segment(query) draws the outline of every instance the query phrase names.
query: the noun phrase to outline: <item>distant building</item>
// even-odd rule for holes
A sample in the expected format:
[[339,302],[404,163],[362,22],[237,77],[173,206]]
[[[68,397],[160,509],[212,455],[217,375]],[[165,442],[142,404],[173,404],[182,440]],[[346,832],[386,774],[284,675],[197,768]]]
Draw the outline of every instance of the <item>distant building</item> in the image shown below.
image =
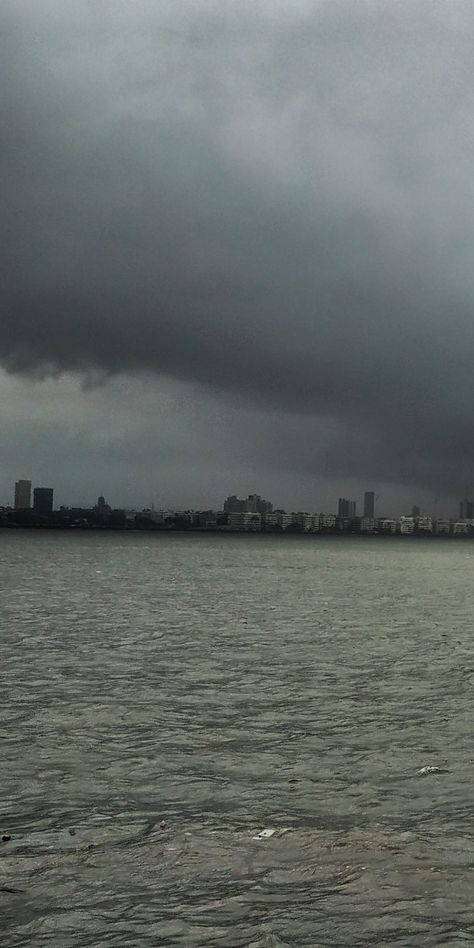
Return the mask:
[[449,520],[443,519],[438,519],[434,525],[434,532],[438,535],[450,535],[451,531],[451,524]]
[[469,533],[469,524],[464,521],[462,522],[455,522],[453,525],[453,535],[457,536],[466,535]]
[[460,502],[459,509],[459,516],[460,520],[466,519],[470,519],[470,520],[474,518],[474,502],[466,499],[465,499]]
[[106,502],[104,497],[102,495],[98,497],[97,502],[95,509],[98,514],[103,516],[107,515],[111,513],[111,509],[110,505]]
[[360,521],[360,532],[368,534],[376,532],[376,522],[374,516],[363,516]]
[[247,512],[260,513],[260,514],[271,513],[273,509],[273,504],[270,502],[264,499],[259,495],[253,494],[248,496],[247,500],[244,502]]
[[415,520],[420,517],[421,513],[420,507],[416,505],[412,505],[411,515],[414,520]]
[[280,532],[286,530],[292,525],[292,515],[282,510],[277,510],[264,513],[262,516],[262,530]]
[[236,495],[229,495],[223,505],[224,512],[229,513],[236,513],[243,512],[245,507],[245,500],[238,499]]
[[53,488],[35,488],[33,494],[33,508],[36,515],[45,516],[51,514],[53,507]]
[[417,520],[416,526],[418,533],[433,533],[433,527],[432,518],[427,516],[420,516]]
[[410,535],[414,533],[415,525],[415,521],[413,517],[402,516],[400,519],[400,533],[403,535]]
[[339,498],[338,505],[338,517],[342,519],[346,518],[350,519],[356,517],[356,502],[352,500],[348,500],[344,498]]
[[259,513],[248,511],[243,511],[239,512],[230,512],[228,516],[228,525],[231,530],[249,532],[259,532],[261,529],[261,523],[262,519]]
[[14,510],[25,509],[30,509],[31,505],[31,480],[19,480],[15,483]]
[[260,495],[253,494],[248,496],[247,499],[240,499],[233,495],[229,496],[224,503],[224,511],[227,513],[257,513],[263,515],[267,513],[271,513],[273,509],[272,503],[263,499]]
[[[296,512],[291,515],[292,519],[292,526],[295,528],[300,530],[305,533],[315,532],[315,516],[305,512]],[[318,519],[318,524],[317,529],[319,532],[319,516]]]
[[202,529],[214,529],[227,523],[227,516],[225,516],[221,513],[217,514],[214,510],[209,509],[207,510],[191,512],[192,524],[194,527],[198,527]]
[[394,519],[382,519],[379,523],[379,528],[383,534],[397,534],[399,527],[398,521]]
[[375,493],[372,491],[366,491],[364,495],[364,508],[363,517],[366,518],[373,519],[375,516]]

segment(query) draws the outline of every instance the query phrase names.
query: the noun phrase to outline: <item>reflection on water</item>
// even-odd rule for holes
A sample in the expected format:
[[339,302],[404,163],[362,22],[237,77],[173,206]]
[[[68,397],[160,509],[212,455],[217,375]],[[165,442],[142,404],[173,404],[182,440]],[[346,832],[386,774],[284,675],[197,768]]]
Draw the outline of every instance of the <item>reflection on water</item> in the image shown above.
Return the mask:
[[[474,680],[472,562],[469,542],[347,539],[2,533],[0,537],[1,703],[0,832],[13,836],[0,844],[0,942],[2,947],[191,946],[452,946],[474,944],[472,800],[472,685]],[[267,840],[252,839],[264,828],[276,830]],[[431,765],[444,772],[418,774]]]

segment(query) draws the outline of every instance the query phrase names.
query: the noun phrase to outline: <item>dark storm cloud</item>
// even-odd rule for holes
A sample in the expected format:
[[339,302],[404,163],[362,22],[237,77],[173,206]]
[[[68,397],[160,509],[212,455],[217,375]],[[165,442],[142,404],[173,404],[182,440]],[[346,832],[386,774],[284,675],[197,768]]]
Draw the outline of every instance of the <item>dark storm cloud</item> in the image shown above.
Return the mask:
[[473,150],[473,70],[474,14],[471,3],[403,2],[191,2],[42,2],[18,0],[3,5],[2,179],[6,186],[4,220],[8,229],[0,346],[0,360],[10,372],[154,372],[205,386],[238,404],[242,400],[284,416],[265,448],[269,456],[281,454],[282,430],[291,464],[307,471],[320,464],[322,439],[328,472],[342,470],[447,490],[468,476],[474,460],[471,433],[474,277],[471,259],[474,233]]

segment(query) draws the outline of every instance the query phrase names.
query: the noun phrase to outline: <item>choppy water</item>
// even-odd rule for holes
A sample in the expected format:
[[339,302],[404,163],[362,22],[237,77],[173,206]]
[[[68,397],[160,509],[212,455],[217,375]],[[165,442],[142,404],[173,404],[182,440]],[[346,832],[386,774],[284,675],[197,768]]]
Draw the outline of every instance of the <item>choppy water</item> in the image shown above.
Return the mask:
[[[0,831],[13,837],[0,844],[0,943],[3,948],[58,948],[191,946],[457,946],[474,944],[473,725],[473,544],[444,541],[20,533],[0,532]],[[448,771],[419,777],[416,771],[430,764]],[[267,841],[251,838],[265,827],[277,830]]]

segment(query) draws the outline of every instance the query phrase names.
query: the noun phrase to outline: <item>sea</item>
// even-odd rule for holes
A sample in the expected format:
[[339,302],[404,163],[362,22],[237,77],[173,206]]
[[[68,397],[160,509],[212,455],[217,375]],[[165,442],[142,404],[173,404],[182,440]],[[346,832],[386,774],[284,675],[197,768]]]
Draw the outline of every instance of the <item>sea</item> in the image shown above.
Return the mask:
[[4,948],[147,948],[158,946],[230,948],[398,946],[474,946],[474,583],[474,543],[440,539],[29,531],[0,530],[0,945]]

